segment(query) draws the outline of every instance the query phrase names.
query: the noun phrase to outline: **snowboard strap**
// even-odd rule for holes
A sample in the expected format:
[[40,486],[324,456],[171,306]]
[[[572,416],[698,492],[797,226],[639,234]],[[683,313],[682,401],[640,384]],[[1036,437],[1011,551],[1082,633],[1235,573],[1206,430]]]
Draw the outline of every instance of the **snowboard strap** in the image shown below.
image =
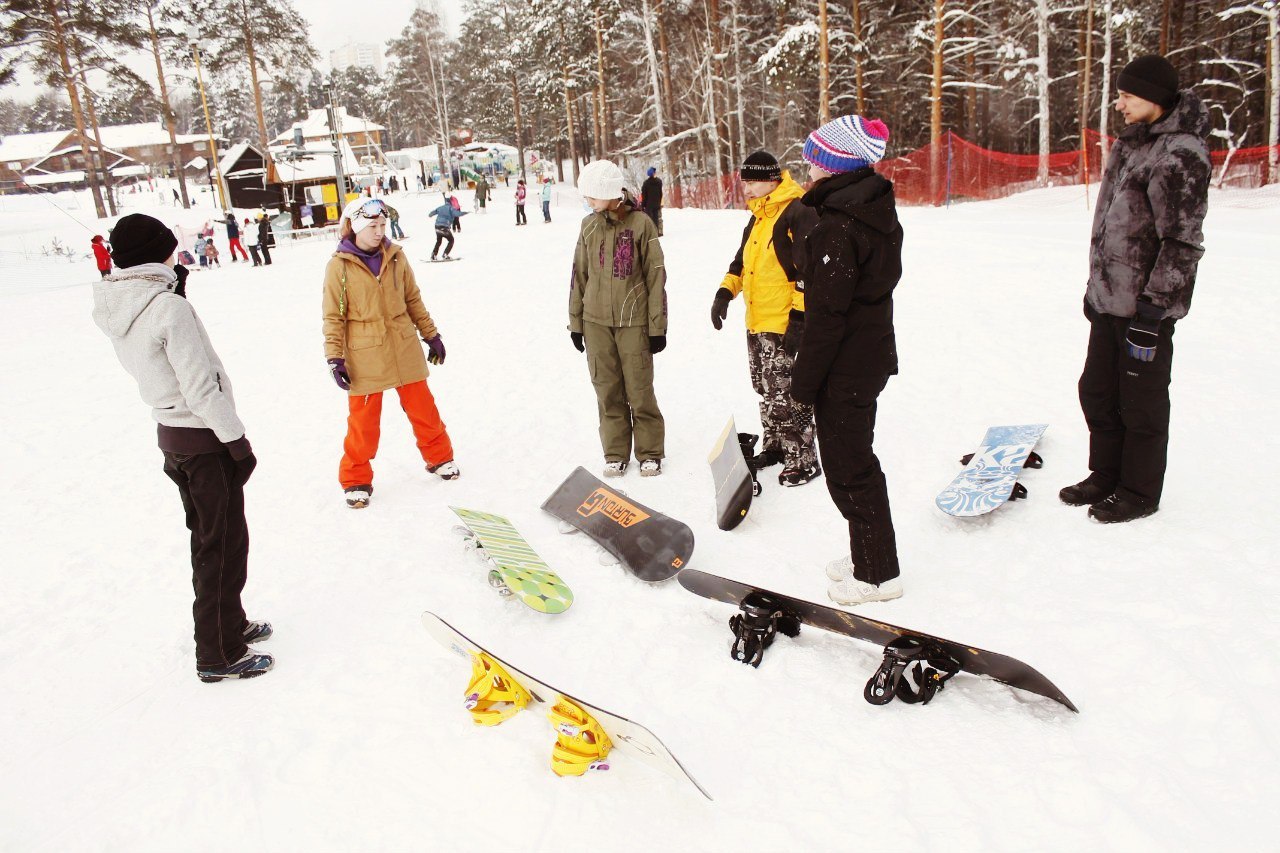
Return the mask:
[[740,604],[740,612],[731,617],[729,624],[735,635],[735,640],[731,648],[731,658],[758,668],[762,660],[764,650],[770,646],[779,630],[788,636],[798,636],[800,620],[786,610],[773,598],[757,590],[745,597]]
[[470,713],[475,724],[485,726],[497,725],[512,717],[530,703],[530,695],[503,667],[498,661],[485,652],[471,652],[472,666],[472,677],[466,689],[464,704]]
[[551,765],[553,772],[560,776],[580,776],[591,770],[609,770],[609,763],[605,760],[613,745],[600,723],[575,702],[561,695],[547,715],[557,732],[557,739],[553,747]]
[[885,647],[883,662],[864,688],[864,697],[870,704],[883,705],[889,703],[895,696],[908,704],[927,704],[962,667],[941,647],[908,637],[899,637]]

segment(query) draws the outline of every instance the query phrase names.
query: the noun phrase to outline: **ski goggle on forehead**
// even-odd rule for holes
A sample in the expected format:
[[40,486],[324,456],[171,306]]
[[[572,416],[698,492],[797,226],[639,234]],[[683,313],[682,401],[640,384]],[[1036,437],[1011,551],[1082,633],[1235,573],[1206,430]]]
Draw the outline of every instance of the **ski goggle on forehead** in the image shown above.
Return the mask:
[[381,216],[386,216],[386,205],[381,199],[373,199],[366,202],[356,211],[355,216],[367,219],[375,219]]

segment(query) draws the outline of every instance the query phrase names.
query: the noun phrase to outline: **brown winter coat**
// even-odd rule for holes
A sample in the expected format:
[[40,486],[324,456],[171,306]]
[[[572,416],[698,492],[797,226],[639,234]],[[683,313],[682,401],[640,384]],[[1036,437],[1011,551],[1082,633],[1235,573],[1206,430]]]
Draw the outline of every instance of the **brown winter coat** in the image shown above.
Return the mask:
[[424,380],[428,374],[427,363],[418,338],[431,339],[438,332],[422,301],[412,270],[399,245],[391,244],[384,248],[381,275],[376,278],[364,263],[352,254],[339,250],[333,256],[326,267],[323,302],[323,324],[326,359],[343,358],[351,380],[350,395],[355,396],[374,393]]

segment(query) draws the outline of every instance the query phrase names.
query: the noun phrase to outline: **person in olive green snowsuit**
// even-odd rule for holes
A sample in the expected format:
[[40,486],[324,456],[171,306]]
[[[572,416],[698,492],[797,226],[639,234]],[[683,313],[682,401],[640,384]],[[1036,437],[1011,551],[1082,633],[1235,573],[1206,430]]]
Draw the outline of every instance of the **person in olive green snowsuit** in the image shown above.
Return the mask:
[[665,349],[667,325],[664,260],[655,223],[633,203],[624,189],[621,169],[606,161],[595,161],[581,171],[578,187],[594,212],[583,219],[574,257],[569,308],[569,331],[574,347],[586,352],[590,374],[597,398],[606,476],[622,476],[632,455],[632,443],[642,476],[659,475],[664,454],[665,424],[653,388],[653,355]]

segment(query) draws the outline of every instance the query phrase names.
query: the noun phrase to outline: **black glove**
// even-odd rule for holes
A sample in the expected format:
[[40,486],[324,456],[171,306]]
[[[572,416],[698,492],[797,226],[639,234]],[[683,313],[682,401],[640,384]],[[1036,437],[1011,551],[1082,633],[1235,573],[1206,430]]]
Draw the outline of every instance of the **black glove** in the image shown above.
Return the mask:
[[727,318],[728,305],[734,296],[731,291],[724,287],[720,287],[715,295],[711,311],[711,319],[713,325],[716,330],[721,330],[723,321]]
[[177,282],[174,288],[173,292],[182,297],[186,298],[185,286],[189,271],[186,267],[180,264],[175,264],[174,271],[177,278]]
[[345,359],[341,358],[328,359],[332,377],[339,388],[345,391],[350,389],[350,377],[345,365]]
[[241,485],[247,482],[257,465],[257,461],[246,435],[224,445],[236,464],[236,478]]
[[570,332],[570,336],[572,344],[580,353],[585,352],[584,340],[583,339],[583,333],[579,332]]
[[801,345],[804,329],[805,316],[804,312],[792,309],[789,314],[788,325],[783,338],[783,348],[787,355],[793,358],[797,355]]
[[667,339],[666,335],[652,335],[648,337],[651,354],[657,354],[663,351],[666,347],[667,343]]
[[1159,340],[1159,327],[1164,311],[1150,302],[1138,300],[1136,313],[1129,326],[1126,338],[1128,356],[1141,362],[1150,362],[1154,360]]

